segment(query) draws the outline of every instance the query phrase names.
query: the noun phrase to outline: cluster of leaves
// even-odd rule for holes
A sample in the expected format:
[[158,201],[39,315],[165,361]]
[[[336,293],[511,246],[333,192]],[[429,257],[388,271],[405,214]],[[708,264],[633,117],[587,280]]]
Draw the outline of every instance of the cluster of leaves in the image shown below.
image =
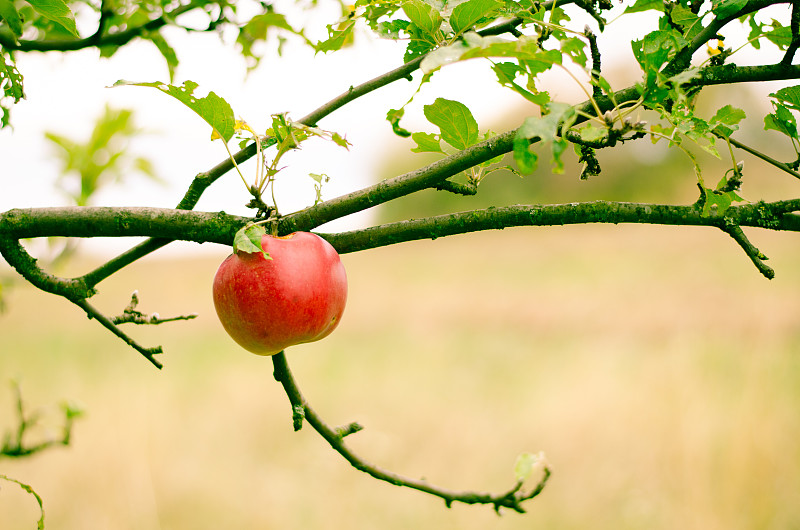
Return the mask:
[[[405,61],[421,57],[422,83],[429,82],[437,70],[455,62],[478,58],[487,59],[499,83],[539,108],[539,114],[524,119],[515,137],[513,155],[520,173],[536,171],[539,157],[532,144],[551,150],[553,172],[564,172],[563,154],[572,143],[581,161],[586,162],[582,178],[600,172],[594,150],[649,136],[654,142],[665,141],[684,152],[693,161],[705,214],[722,213],[734,202],[743,200],[737,193],[742,177],[739,163],[731,156],[730,169],[716,186],[707,186],[691,144],[720,159],[717,140],[727,141],[745,117],[745,112],[728,104],[709,118],[698,114],[694,102],[703,68],[723,64],[735,51],[724,47],[722,36],[711,31],[735,19],[750,28],[748,43],[757,49],[766,41],[786,51],[792,43],[792,30],[775,19],[762,20],[746,0],[717,0],[707,3],[679,0],[672,2],[637,0],[626,6],[622,15],[647,11],[661,12],[657,29],[630,44],[632,55],[642,69],[642,80],[636,84],[636,99],[618,102],[610,82],[602,75],[599,54],[590,28],[570,28],[571,20],[564,8],[524,1],[480,0],[442,1],[436,0],[358,1],[346,20],[329,27],[329,38],[315,45],[318,51],[333,51],[347,44],[359,18],[380,37],[407,40]],[[399,124],[414,96],[402,108],[389,110],[387,118],[396,134],[414,139],[416,146],[411,151],[450,154],[455,150],[462,150],[489,136],[478,137],[477,126],[468,108],[457,102],[440,99],[422,108],[427,119],[441,130],[438,134],[408,131]],[[791,111],[800,109],[793,87],[773,94],[775,111],[766,117],[765,128],[785,133],[798,151],[797,125]],[[582,87],[590,105],[584,109],[569,102],[552,101],[550,93],[540,88],[540,75],[554,68],[560,69]],[[607,24],[602,13],[613,5],[601,3],[592,6],[580,5],[594,17],[601,32]],[[699,67],[689,64],[693,51],[709,42],[709,59]],[[653,110],[660,119],[650,126],[632,117]],[[507,32],[499,20],[514,19],[513,31]],[[585,71],[586,81],[577,79],[574,68]],[[719,41],[716,49],[710,46],[711,39]],[[472,176],[472,185],[481,180]],[[600,99],[607,110],[601,112]]]

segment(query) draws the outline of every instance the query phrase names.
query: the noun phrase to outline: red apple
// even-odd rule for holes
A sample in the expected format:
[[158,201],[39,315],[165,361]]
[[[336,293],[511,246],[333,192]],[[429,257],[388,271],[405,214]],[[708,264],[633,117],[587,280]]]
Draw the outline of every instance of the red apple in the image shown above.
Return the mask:
[[335,249],[321,237],[307,232],[297,232],[283,237],[261,236],[261,245],[264,252],[246,252],[235,248],[234,253],[223,261],[214,277],[213,298],[217,314],[225,330],[240,345],[248,351],[261,355],[273,355],[292,345],[317,341],[329,335],[339,323],[345,307],[347,292],[347,281],[344,267]]

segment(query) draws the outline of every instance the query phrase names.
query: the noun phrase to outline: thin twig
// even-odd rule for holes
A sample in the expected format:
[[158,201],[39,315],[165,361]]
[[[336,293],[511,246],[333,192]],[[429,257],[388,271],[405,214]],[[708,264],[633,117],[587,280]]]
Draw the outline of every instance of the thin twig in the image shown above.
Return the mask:
[[306,421],[328,442],[330,446],[355,468],[379,480],[398,486],[411,488],[443,499],[448,507],[454,502],[469,504],[483,504],[492,505],[495,509],[508,508],[521,513],[525,512],[522,503],[538,495],[543,489],[550,476],[550,470],[545,467],[542,479],[530,492],[523,491],[519,482],[507,492],[499,494],[457,491],[449,490],[432,485],[424,480],[411,479],[375,466],[354,453],[345,445],[343,439],[345,434],[342,430],[330,428],[311,407],[300,391],[290,371],[284,352],[273,355],[274,378],[282,384],[292,406],[295,430],[299,428],[298,416]]
[[97,320],[102,325],[122,340],[128,345],[140,353],[157,368],[160,369],[164,366],[153,356],[164,352],[161,346],[151,348],[147,348],[140,345],[133,339],[120,329],[114,323],[85,300],[72,301],[84,310],[89,318]]
[[791,175],[796,178],[800,179],[800,174],[786,164],[775,159],[749,146],[738,141],[731,137],[727,137],[730,143],[738,148],[743,150],[758,158]]

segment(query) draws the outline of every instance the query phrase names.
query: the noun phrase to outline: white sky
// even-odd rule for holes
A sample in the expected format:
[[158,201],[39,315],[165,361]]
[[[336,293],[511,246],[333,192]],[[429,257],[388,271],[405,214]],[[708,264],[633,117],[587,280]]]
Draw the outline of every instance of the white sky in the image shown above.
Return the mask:
[[[174,207],[195,175],[212,167],[228,156],[219,141],[210,142],[210,127],[181,103],[154,89],[142,87],[105,88],[120,79],[135,81],[169,81],[165,63],[152,44],[138,41],[125,46],[112,59],[99,59],[96,49],[62,54],[18,53],[18,69],[23,73],[27,98],[12,109],[12,128],[0,131],[1,182],[0,211],[16,207],[67,205],[68,201],[53,188],[60,167],[52,145],[43,138],[45,130],[84,140],[106,105],[134,110],[137,125],[153,132],[134,141],[130,153],[150,157],[167,186],[154,184],[142,177],[133,177],[94,198],[94,205]],[[355,46],[342,52],[316,56],[305,47],[286,47],[284,56],[264,59],[258,69],[247,76],[245,64],[232,45],[223,46],[216,34],[187,34],[173,27],[164,33],[181,58],[174,84],[190,79],[198,83],[201,91],[214,91],[230,103],[236,115],[245,119],[254,129],[263,131],[270,123],[270,114],[288,111],[296,120],[349,88],[401,64],[404,44],[374,40],[361,33]],[[416,90],[419,72],[412,83],[400,81],[343,108],[321,122],[319,126],[345,134],[354,147],[348,151],[319,140],[284,159],[291,166],[278,175],[277,198],[282,214],[313,204],[313,184],[307,173],[326,173],[332,180],[323,188],[323,198],[329,198],[372,184],[377,161],[390,142],[400,142],[385,120],[386,110],[402,105]],[[415,99],[402,125],[414,130],[431,130],[422,117],[422,106],[441,96],[465,102],[481,124],[519,103],[519,97],[499,87],[484,62],[472,61],[443,68]],[[600,37],[605,68],[614,69],[633,62],[629,43],[654,28],[651,14],[631,15]],[[250,198],[237,174],[230,172],[208,190],[196,209],[248,215],[243,205]],[[576,102],[585,99],[574,83],[556,72],[548,83],[554,97]],[[368,223],[371,217],[368,212],[325,229],[350,228]],[[576,17],[571,26],[580,30],[588,20]],[[244,165],[245,178],[252,179],[254,164]],[[130,240],[113,243],[119,251],[129,246]],[[93,32],[90,20],[81,30],[84,35]],[[789,20],[786,9],[770,13]],[[327,13],[327,22],[337,15],[335,11]]]

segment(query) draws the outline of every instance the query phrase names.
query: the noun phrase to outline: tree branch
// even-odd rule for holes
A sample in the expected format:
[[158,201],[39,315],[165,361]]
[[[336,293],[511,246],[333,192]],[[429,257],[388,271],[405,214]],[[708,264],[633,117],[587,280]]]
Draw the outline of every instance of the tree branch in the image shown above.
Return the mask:
[[142,24],[117,33],[102,35],[109,14],[102,9],[97,31],[92,35],[86,38],[69,40],[22,40],[16,41],[6,32],[0,32],[0,46],[8,50],[25,52],[32,51],[57,51],[61,52],[78,50],[92,47],[121,46],[140,36],[144,33],[157,30],[166,25],[175,18],[185,13],[213,2],[206,0],[194,0],[188,4],[178,7],[159,17]]
[[97,320],[101,325],[110,331],[128,345],[138,352],[154,365],[156,368],[160,369],[164,366],[153,356],[163,353],[163,349],[160,345],[152,348],[147,348],[140,345],[109,319],[90,304],[85,300],[72,301],[84,310],[89,318]]
[[434,486],[423,480],[408,478],[380,468],[368,462],[350,450],[344,443],[344,436],[354,431],[350,428],[332,429],[311,407],[300,391],[287,363],[284,351],[273,356],[274,378],[282,384],[292,407],[295,430],[300,430],[302,418],[328,442],[330,446],[355,468],[379,480],[398,486],[411,488],[443,499],[449,508],[454,501],[469,504],[484,504],[491,505],[497,510],[504,507],[522,513],[526,512],[522,503],[537,496],[543,489],[550,475],[550,470],[545,467],[543,476],[539,483],[529,492],[522,491],[522,482],[519,482],[507,492],[498,494],[458,491],[454,491]]
[[768,279],[773,279],[775,275],[775,271],[763,262],[768,258],[748,240],[741,227],[733,223],[725,223],[719,227],[734,239],[744,251],[759,271]]
[[732,206],[721,215],[715,212],[705,217],[698,205],[684,206],[612,202],[602,201],[553,205],[520,205],[464,212],[386,224],[365,229],[335,234],[319,234],[326,239],[341,253],[353,252],[420,239],[432,239],[477,231],[522,226],[545,226],[592,223],[640,223],[651,224],[717,227],[729,233],[743,248],[762,274],[769,278],[774,277],[774,271],[762,263],[763,255],[745,239],[740,226],[750,226],[776,230],[800,231],[800,215],[789,213],[800,210],[800,198],[795,200]]
[[669,63],[664,67],[663,72],[666,77],[670,77],[687,69],[690,65],[693,54],[706,43],[710,40],[715,39],[720,30],[730,22],[737,19],[742,16],[776,4],[791,3],[792,0],[748,0],[739,11],[722,18],[718,17],[714,18],[708,25],[695,36],[691,43],[681,49]]

